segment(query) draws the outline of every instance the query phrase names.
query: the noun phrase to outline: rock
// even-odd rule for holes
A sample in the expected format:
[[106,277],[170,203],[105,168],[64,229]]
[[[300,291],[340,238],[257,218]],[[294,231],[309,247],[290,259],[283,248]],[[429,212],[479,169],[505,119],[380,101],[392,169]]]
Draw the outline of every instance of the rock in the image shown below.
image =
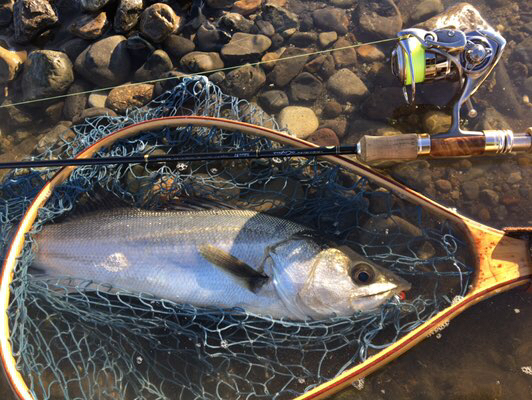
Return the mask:
[[319,122],[313,110],[307,107],[295,106],[288,106],[281,111],[278,118],[279,126],[283,129],[288,129],[290,133],[294,134],[299,138],[304,139],[311,135],[319,127]]
[[[223,15],[219,20],[220,26],[226,29],[231,32],[239,32],[250,33],[254,25],[253,21],[250,20],[237,13],[230,12]],[[271,36],[274,32],[266,36]],[[259,22],[265,22],[264,20]],[[262,33],[261,31],[257,33]],[[269,24],[273,28],[274,27]]]
[[340,139],[344,138],[346,134],[347,126],[347,121],[345,117],[341,116],[334,119],[325,119],[321,121],[320,129],[321,128],[328,128],[333,130]]
[[96,107],[100,108],[105,107],[107,98],[108,97],[108,93],[96,92],[95,93],[91,93],[88,98],[87,104],[89,108],[93,108]]
[[[107,108],[87,108],[73,118],[72,122],[75,124],[79,124],[84,122],[86,118],[98,117],[102,116],[115,117],[118,115],[112,110]],[[105,119],[100,120],[100,124],[105,124],[109,120]]]
[[[88,94],[82,92],[85,92],[91,89],[90,84],[84,80],[78,79],[71,85],[67,92],[70,96],[66,97],[63,109],[63,115],[67,120],[71,120],[77,115],[81,114],[85,108],[87,104],[88,98]],[[75,93],[83,93],[83,94],[71,95]]]
[[289,102],[288,98],[284,91],[278,90],[270,90],[264,92],[260,94],[258,98],[259,104],[263,107],[269,112],[275,113],[288,106]]
[[256,11],[261,7],[262,1],[263,0],[239,0],[235,2],[234,2],[232,10],[236,13],[239,13],[243,15],[247,15],[251,14]]
[[340,144],[339,140],[336,134],[332,129],[326,128],[321,128],[305,139],[319,146],[339,146]]
[[37,50],[30,53],[24,65],[24,70],[22,76],[22,89],[25,100],[30,100],[59,95],[66,93],[68,89],[74,80],[74,76],[72,64],[70,60],[66,54],[57,51],[49,50]]
[[[163,74],[163,75],[160,77],[164,79],[159,81],[155,84],[154,94],[154,98],[160,95],[166,91],[174,89],[184,75],[185,76],[187,75],[174,69]],[[212,76],[213,74],[209,75]]]
[[327,79],[335,73],[335,63],[333,57],[329,54],[321,54],[316,57],[310,61],[304,66],[304,70],[313,74],[318,75],[324,79]]
[[443,12],[425,21],[414,26],[416,28],[420,28],[430,30],[434,30],[451,26],[456,29],[464,31],[468,31],[480,29],[489,30],[494,30],[484,19],[476,8],[470,4],[465,2],[461,2],[450,7]]
[[357,2],[357,0],[331,0],[331,5],[342,8],[351,8],[355,6]]
[[196,40],[196,46],[199,50],[206,51],[218,51],[227,43],[231,40],[231,35],[215,26],[215,25],[208,21],[205,21],[199,28],[196,33],[195,42]]
[[179,62],[180,59],[185,55],[195,50],[195,45],[193,41],[181,36],[177,35],[169,35],[163,44],[163,48],[168,54],[175,63]]
[[462,190],[467,200],[475,200],[478,198],[479,194],[479,184],[475,181],[467,181],[462,184]]
[[355,14],[355,25],[359,31],[361,36],[366,39],[381,39],[393,37],[401,30],[403,22],[400,11],[392,0],[361,0]]
[[423,190],[427,186],[428,186],[431,180],[429,168],[429,163],[425,160],[417,160],[402,163],[392,167],[392,177],[416,190]]
[[526,78],[523,84],[524,89],[524,93],[530,97],[532,97],[532,76]]
[[435,134],[447,132],[450,128],[452,119],[451,115],[445,113],[440,111],[429,111],[424,114],[422,119],[424,131],[430,134]]
[[5,26],[9,25],[12,19],[13,15],[14,0],[4,0],[0,6],[0,26]]
[[338,71],[332,76],[331,76],[327,82],[327,87],[335,96],[344,101],[348,101],[357,100],[368,94],[368,89],[356,74],[345,68]]
[[41,153],[50,149],[60,149],[64,144],[64,140],[73,140],[76,136],[74,132],[67,126],[65,121],[62,121],[43,135],[39,140],[36,145],[35,149],[37,153]]
[[224,64],[220,57],[218,53],[214,52],[203,52],[195,51],[185,55],[181,58],[180,63],[181,67],[188,71],[193,72],[202,72],[214,70],[223,68]]
[[320,9],[313,11],[312,15],[315,25],[320,29],[326,31],[334,31],[341,35],[345,35],[348,31],[348,27],[349,21],[345,11],[340,9],[328,7],[326,8]]
[[269,37],[273,36],[275,33],[275,29],[272,24],[268,21],[261,20],[257,20],[256,19],[255,24],[257,31],[257,33],[265,35]]
[[517,44],[514,50],[512,57],[521,62],[528,65],[532,64],[532,36],[529,36]]
[[494,210],[495,217],[500,221],[504,221],[507,217],[508,216],[508,212],[507,208],[503,205],[498,205]]
[[518,95],[515,85],[515,80],[510,77],[506,68],[505,63],[498,63],[494,69],[495,75],[495,85],[493,89],[493,100],[492,104],[496,104],[497,109],[507,115],[517,118],[525,118],[526,112],[523,108],[522,97]]
[[318,38],[318,34],[314,32],[296,32],[290,37],[289,42],[292,45],[303,48],[312,47],[316,45]]
[[272,52],[268,52],[264,54],[264,55],[261,59],[261,65],[265,70],[269,70],[273,69],[276,63],[276,60],[278,60],[283,52],[284,52],[286,48],[282,46],[282,48],[276,50]]
[[336,32],[334,31],[330,31],[332,32],[323,32],[319,33],[318,38],[320,47],[322,48],[326,48],[337,40],[338,36]]
[[114,30],[119,33],[126,33],[132,30],[136,25],[143,10],[143,0],[120,0],[118,7],[117,5],[114,21]]
[[256,93],[266,82],[266,77],[262,69],[255,66],[245,65],[226,74],[226,79],[223,85],[227,91],[229,93],[239,98],[251,99]]
[[99,38],[104,33],[107,28],[109,24],[106,13],[102,11],[99,14],[95,15],[88,14],[82,15],[72,23],[69,27],[69,31],[73,34],[83,39],[92,40]]
[[452,189],[452,183],[447,180],[443,179],[439,179],[434,182],[436,187],[440,192],[447,193],[451,191]]
[[317,78],[313,75],[307,72],[302,72],[293,79],[290,83],[290,97],[295,101],[309,101],[316,100],[319,96],[322,91],[323,87],[322,82]]
[[385,59],[385,54],[379,49],[373,45],[362,45],[364,46],[357,47],[356,50],[358,57],[367,62],[380,61]]
[[94,43],[84,50],[77,58],[75,62],[75,71],[98,87],[113,86],[123,83],[128,79],[131,67],[128,50],[126,44],[126,38],[120,35],[115,35],[100,40]]
[[262,19],[271,23],[277,32],[281,32],[291,28],[298,30],[300,25],[297,14],[293,13],[282,7],[274,4],[270,2],[263,7],[262,14]]
[[111,0],[81,0],[81,5],[84,10],[91,12],[95,12],[106,6],[109,2]]
[[58,50],[64,53],[68,56],[72,63],[75,63],[76,59],[82,51],[90,45],[89,41],[79,38],[74,38],[64,43],[59,46]]
[[269,38],[272,40],[272,44],[271,49],[274,50],[279,48],[283,45],[284,41],[284,39],[280,34],[276,33]]
[[8,50],[0,46],[0,83],[6,83],[14,80],[20,70],[22,65],[24,61],[20,54],[16,52]]
[[141,81],[146,81],[159,78],[163,74],[173,69],[173,65],[171,59],[165,51],[159,49],[154,51],[142,66],[136,71],[134,75],[133,80],[138,82]]
[[503,115],[493,108],[488,107],[480,114],[480,118],[478,122],[475,126],[475,129],[482,130],[511,130],[512,128]]
[[127,40],[126,45],[128,51],[131,56],[130,59],[132,64],[131,67],[132,70],[137,69],[144,63],[155,50],[155,47],[147,40],[138,34],[134,34],[129,36]]
[[323,117],[328,118],[334,118],[341,114],[343,110],[342,106],[337,101],[333,100],[328,100],[325,104],[322,113]]
[[217,9],[222,9],[231,7],[235,1],[236,0],[207,0],[206,2],[208,6]]
[[361,110],[363,114],[372,119],[383,121],[386,121],[394,116],[399,109],[407,107],[400,87],[387,87],[385,88],[376,88],[372,90],[367,98],[362,105]]
[[499,202],[499,197],[498,193],[493,190],[489,189],[485,189],[481,191],[480,190],[479,196],[482,201],[486,204],[492,206],[496,206]]
[[120,86],[115,88],[110,91],[106,101],[106,107],[120,114],[124,114],[129,108],[136,107],[141,107],[148,103],[153,98],[154,84],[133,84],[132,85]]
[[224,72],[223,71],[219,71],[208,75],[208,79],[213,83],[216,85],[221,86],[222,86],[226,78],[226,76]]
[[390,216],[387,214],[381,214],[370,217],[362,226],[362,232],[359,240],[362,243],[379,243],[382,239],[377,239],[387,236],[392,236],[401,235],[402,238],[405,234],[412,237],[421,237],[423,234],[420,228],[404,219],[394,215]]
[[409,15],[409,23],[413,24],[419,21],[423,21],[428,19],[442,12],[444,8],[440,0],[424,0],[415,4],[414,11],[410,13],[404,15]]
[[301,49],[295,48],[288,48],[282,53],[281,58],[295,57],[289,59],[276,62],[274,68],[268,75],[268,79],[275,85],[279,87],[284,87],[296,76],[300,73],[309,57],[305,55],[307,52]]
[[344,49],[333,51],[332,54],[337,68],[344,68],[356,64],[357,59],[356,52],[354,48],[343,48],[354,45],[348,38],[342,37],[336,41],[333,47],[334,49],[338,49],[342,48]]
[[519,182],[522,180],[522,176],[520,171],[514,171],[516,172],[511,172],[506,181],[509,184],[514,184]]
[[159,43],[164,41],[170,34],[175,33],[178,29],[181,21],[180,17],[176,15],[172,8],[166,4],[162,3],[157,3],[150,6],[143,11],[140,17],[140,25],[139,27],[142,34],[154,43]]
[[231,64],[241,64],[258,60],[261,56],[271,45],[271,41],[266,35],[256,35],[238,32],[234,34],[229,43],[224,46],[221,50],[221,54],[224,60]]
[[26,43],[30,41],[40,33],[57,23],[58,17],[48,0],[19,0],[15,2],[13,12],[14,29],[15,31],[14,38],[17,42]]

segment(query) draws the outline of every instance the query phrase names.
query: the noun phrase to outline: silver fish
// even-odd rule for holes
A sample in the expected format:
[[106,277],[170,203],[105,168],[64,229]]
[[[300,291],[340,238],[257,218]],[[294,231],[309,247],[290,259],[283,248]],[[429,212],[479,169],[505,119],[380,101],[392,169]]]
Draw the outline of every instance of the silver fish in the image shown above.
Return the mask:
[[334,316],[349,316],[355,312],[373,310],[394,295],[409,289],[411,284],[348,248],[327,245],[315,239],[318,235],[299,224],[262,213],[239,210],[159,211],[124,208],[91,213],[62,223],[46,225],[36,238],[38,247],[32,266],[48,277],[73,277],[111,285],[116,289],[150,294],[158,298],[203,307],[242,308],[251,313],[293,320],[322,319]]

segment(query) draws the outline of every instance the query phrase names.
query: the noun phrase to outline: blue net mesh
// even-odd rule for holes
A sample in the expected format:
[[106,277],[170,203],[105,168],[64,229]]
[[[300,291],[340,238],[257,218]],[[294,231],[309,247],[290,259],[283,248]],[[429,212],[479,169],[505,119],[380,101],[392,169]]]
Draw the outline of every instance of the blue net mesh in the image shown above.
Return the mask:
[[[46,205],[41,209],[20,257],[11,289],[9,316],[12,347],[17,366],[36,398],[131,399],[290,398],[332,378],[390,344],[466,293],[473,269],[469,266],[466,246],[451,224],[435,217],[372,182],[338,166],[319,159],[293,158],[135,165],[78,167],[53,193]],[[405,301],[396,296],[375,311],[317,321],[280,320],[235,309],[200,308],[111,287],[108,283],[82,280],[75,276],[46,280],[33,278],[29,270],[35,249],[33,236],[46,224],[85,203],[90,194],[104,188],[136,207],[157,208],[174,198],[191,196],[210,199],[296,221],[319,231],[405,278],[413,285]],[[183,78],[176,86],[145,106],[118,117],[98,116],[71,128],[75,135],[66,135],[37,158],[69,158],[110,133],[134,123],[158,117],[177,115],[218,116],[277,128],[275,121],[253,104],[226,95],[204,77]],[[97,153],[102,156],[269,149],[280,145],[268,139],[220,129],[189,126],[142,133]],[[0,184],[1,251],[5,252],[12,232],[35,195],[57,169],[12,170]]]

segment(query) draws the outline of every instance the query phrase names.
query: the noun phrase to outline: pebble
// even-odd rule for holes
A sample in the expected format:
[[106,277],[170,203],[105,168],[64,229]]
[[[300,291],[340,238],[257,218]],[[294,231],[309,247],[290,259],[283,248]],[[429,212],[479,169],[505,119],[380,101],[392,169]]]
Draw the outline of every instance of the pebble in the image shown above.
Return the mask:
[[321,128],[305,139],[319,146],[339,146],[340,144],[338,137],[332,129],[328,128]]
[[99,10],[108,4],[110,0],[80,0],[81,5],[84,10],[91,12],[95,12]]
[[[88,94],[85,93],[83,94],[74,95],[66,97],[63,109],[63,116],[68,120],[72,120],[75,116],[80,114],[85,108],[87,104],[88,98]],[[84,92],[91,89],[90,84],[84,80],[80,79],[76,79],[70,87],[67,92],[69,94]]]
[[299,29],[300,25],[299,20],[297,14],[287,10],[281,6],[276,5],[270,1],[263,7],[262,12],[262,19],[271,23],[275,29],[276,32],[281,32],[291,28]]
[[513,58],[527,65],[532,64],[532,36],[528,36],[527,38],[518,43],[513,52],[512,57]]
[[361,0],[358,5],[355,15],[355,25],[364,39],[381,39],[393,37],[401,30],[403,23],[401,15],[393,0]]
[[335,65],[333,57],[329,54],[321,54],[314,58],[310,61],[304,66],[304,70],[313,74],[318,75],[323,79],[327,79],[331,76],[336,72]]
[[138,69],[148,58],[155,50],[155,48],[149,41],[144,38],[139,34],[136,33],[129,36],[126,43],[127,49],[131,56],[130,59],[132,64],[130,69],[134,70]]
[[91,44],[86,40],[76,37],[61,44],[57,50],[58,50],[64,53],[68,56],[72,63],[74,63],[76,59],[82,51]]
[[[254,22],[242,16],[241,14],[231,12],[225,14],[220,18],[219,23],[221,27],[223,27],[231,32],[239,32],[250,33],[254,25]],[[270,35],[276,32],[274,31],[269,35],[265,36],[272,36]],[[269,24],[273,28],[274,27]],[[262,33],[263,32],[257,32]]]
[[210,7],[217,9],[221,9],[228,8],[232,6],[235,0],[206,0],[207,5]]
[[229,93],[239,98],[251,99],[266,82],[266,77],[264,71],[258,66],[245,65],[241,67],[231,71],[226,74],[226,78],[223,84],[223,88]]
[[479,196],[479,184],[475,181],[467,181],[462,183],[462,190],[466,199],[469,200],[476,200]]
[[174,63],[178,63],[181,58],[185,55],[195,50],[195,45],[193,41],[182,36],[178,35],[170,34],[163,43],[163,48],[172,59]]
[[168,71],[172,70],[173,66],[171,59],[168,55],[164,50],[158,49],[153,52],[148,58],[144,64],[134,73],[133,80],[137,82],[144,81],[148,81],[161,76]]
[[257,61],[266,50],[271,46],[272,42],[267,36],[259,34],[255,35],[246,33],[238,32],[234,34],[229,43],[222,47],[221,51],[221,55],[224,60],[231,64],[240,64],[248,62]]
[[349,69],[344,68],[338,71],[332,76],[331,76],[327,82],[327,88],[337,97],[341,100],[346,101],[357,100],[368,94],[368,89],[359,77]]
[[99,92],[94,92],[96,93],[92,93],[89,95],[87,103],[89,107],[97,107],[101,108],[106,106],[106,102],[108,95],[107,93]]
[[478,214],[478,218],[482,221],[484,222],[488,222],[491,218],[491,215],[488,209],[484,207],[485,208],[481,208]]
[[344,48],[345,47],[352,46],[353,42],[346,37],[342,37],[336,41],[333,47],[334,49],[338,49],[342,48],[341,50],[336,50],[332,52],[333,57],[337,68],[343,68],[355,65],[357,61],[357,54],[354,48]]
[[499,197],[498,193],[493,190],[489,189],[483,189],[482,191],[481,189],[479,196],[482,201],[486,204],[492,206],[496,206],[499,202]]
[[226,32],[222,30],[217,28],[214,24],[209,21],[205,21],[199,28],[196,33],[195,40],[197,49],[203,51],[219,51],[222,47],[231,40],[231,35]]
[[149,102],[153,98],[154,84],[135,84],[133,85],[120,86],[111,90],[106,100],[106,107],[120,114],[124,114],[130,107],[141,107]]
[[273,36],[275,33],[275,29],[272,24],[268,21],[262,20],[256,20],[255,23],[257,33],[265,35],[269,37]]
[[520,171],[516,171],[511,173],[510,174],[506,181],[509,184],[514,184],[519,182],[522,180],[522,176]]
[[362,233],[360,237],[360,243],[375,243],[378,237],[381,237],[385,235],[393,235],[398,233],[402,233],[412,237],[419,237],[423,235],[421,229],[404,219],[395,215],[391,216],[385,215],[376,215],[369,218],[362,226]]
[[409,19],[410,23],[414,23],[420,21],[428,19],[442,12],[444,8],[441,0],[424,0],[416,3],[413,9],[413,12],[409,13]]
[[0,83],[6,83],[11,81],[15,79],[21,68],[23,64],[24,60],[21,53],[11,51],[0,46]]
[[343,110],[342,106],[337,101],[333,100],[328,100],[325,104],[322,113],[325,118],[334,118],[341,114]]
[[357,0],[331,0],[330,3],[335,6],[337,7],[344,8],[350,8],[355,6],[357,2]]
[[239,0],[235,2],[234,2],[232,10],[236,13],[239,13],[243,15],[248,15],[253,13],[259,9],[260,8],[262,4],[262,0]]
[[26,43],[30,41],[40,33],[58,22],[58,17],[54,9],[48,0],[19,0],[15,2],[13,11],[14,37],[15,41],[22,43]]
[[154,43],[161,43],[171,34],[177,31],[181,22],[181,18],[177,16],[171,7],[166,4],[161,3],[157,3],[150,6],[143,11],[140,17],[140,26],[139,26],[141,33]]
[[426,133],[433,134],[443,133],[449,130],[451,125],[452,119],[451,115],[440,111],[429,111],[424,114],[422,119],[423,127]]
[[273,70],[268,75],[268,80],[278,87],[284,87],[296,76],[300,73],[308,59],[308,56],[303,56],[307,52],[298,48],[288,48],[282,53],[281,58],[289,57],[295,57],[286,60],[282,60],[275,63]]
[[377,87],[372,90],[367,98],[361,106],[361,112],[371,119],[387,122],[390,117],[391,119],[398,108],[405,107],[405,101],[400,87],[387,87],[381,88]]
[[319,33],[318,38],[320,47],[323,49],[327,48],[329,46],[337,40],[338,36],[336,32],[334,31],[330,31],[332,32],[323,32]]
[[505,205],[506,206],[514,206],[519,204],[520,203],[520,199],[517,195],[509,194],[504,194],[501,199],[501,203]]
[[288,106],[281,111],[278,118],[279,125],[283,129],[287,129],[291,133],[302,139],[306,138],[316,131],[319,125],[318,119],[313,110],[307,107],[295,106]]
[[316,27],[322,30],[327,31],[336,31],[339,35],[343,35],[348,32],[348,28],[349,20],[345,11],[337,8],[328,7],[326,8],[320,9],[313,11],[312,16]]
[[356,48],[357,56],[366,62],[380,61],[385,59],[385,55],[380,49],[373,45],[364,45]]
[[82,15],[73,22],[69,27],[69,31],[73,34],[83,39],[92,40],[96,39],[102,36],[105,31],[109,25],[106,12],[101,11],[99,14],[95,15],[88,14]]
[[194,51],[187,54],[181,58],[180,63],[181,67],[188,71],[193,72],[202,72],[214,70],[223,68],[224,64],[218,53],[214,52],[204,52]]
[[288,97],[284,91],[278,90],[270,90],[263,92],[259,95],[258,100],[259,104],[263,107],[270,112],[275,113],[288,106],[289,102]]
[[425,160],[417,160],[402,163],[393,167],[392,172],[392,176],[396,179],[412,187],[417,190],[423,190],[429,183],[431,178],[429,172],[430,164]]
[[14,0],[8,0],[6,1],[4,0],[2,5],[1,3],[0,8],[0,26],[5,26],[9,25],[11,21],[13,16],[13,12]]
[[320,95],[323,89],[323,85],[321,81],[313,75],[307,72],[302,72],[293,79],[290,83],[290,97],[295,101],[307,101],[316,100]]
[[275,65],[275,61],[279,59],[281,55],[285,50],[287,48],[283,47],[282,48],[275,50],[277,51],[269,52],[265,53],[263,57],[261,59],[261,65],[264,69],[269,70],[273,69]]
[[439,179],[434,182],[437,189],[442,192],[445,193],[447,193],[451,191],[452,189],[452,183],[447,180],[443,179]]
[[75,71],[83,77],[97,86],[101,87],[118,85],[125,82],[129,77],[131,66],[129,53],[126,44],[126,38],[120,35],[115,35],[100,40],[92,44],[88,47],[76,58],[75,65]]
[[138,21],[143,10],[143,0],[120,0],[118,7],[117,5],[114,21],[114,30],[119,33],[126,33],[132,30],[136,25]]
[[[86,118],[99,117],[103,116],[116,117],[117,115],[113,110],[106,108],[101,108],[97,107],[95,108],[88,108],[82,111],[81,113],[76,115],[71,121],[75,124],[79,124],[84,122]],[[106,118],[99,121],[100,124],[104,124],[108,122]]]
[[302,48],[313,47],[316,45],[318,38],[318,34],[314,32],[296,32],[291,36],[289,40],[289,44]]
[[327,119],[321,120],[321,123],[320,128],[329,128],[333,130],[340,139],[344,138],[345,134],[346,134],[347,124],[347,120],[345,117],[341,116],[334,119]]
[[496,218],[500,221],[504,221],[508,215],[508,211],[504,205],[500,205],[494,209],[494,213]]
[[28,56],[28,58],[24,64],[24,69],[22,75],[22,89],[25,100],[29,100],[65,94],[74,80],[73,66],[67,55],[61,52],[50,50],[37,50],[31,52]]

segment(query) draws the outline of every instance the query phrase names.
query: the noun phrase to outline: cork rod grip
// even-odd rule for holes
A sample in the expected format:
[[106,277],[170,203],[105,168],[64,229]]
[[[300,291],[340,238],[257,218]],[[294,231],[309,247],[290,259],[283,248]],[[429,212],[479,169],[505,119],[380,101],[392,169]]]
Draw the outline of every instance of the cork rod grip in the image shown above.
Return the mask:
[[413,160],[417,158],[418,140],[418,134],[401,134],[403,135],[389,136],[363,136],[359,143],[360,149],[359,159],[364,162],[395,160]]

